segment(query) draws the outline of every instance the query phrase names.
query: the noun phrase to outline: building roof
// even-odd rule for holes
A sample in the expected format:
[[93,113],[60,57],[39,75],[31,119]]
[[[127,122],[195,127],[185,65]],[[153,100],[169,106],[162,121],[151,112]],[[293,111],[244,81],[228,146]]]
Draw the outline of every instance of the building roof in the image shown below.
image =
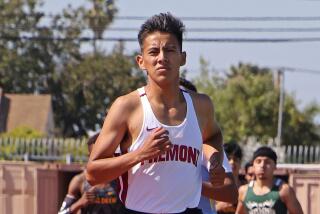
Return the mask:
[[46,134],[50,125],[49,123],[51,119],[50,116],[52,117],[51,99],[51,95],[45,95],[13,94],[7,94],[3,95],[9,100],[9,109],[7,117],[6,131],[10,131],[19,126],[26,126],[34,129],[39,131]]

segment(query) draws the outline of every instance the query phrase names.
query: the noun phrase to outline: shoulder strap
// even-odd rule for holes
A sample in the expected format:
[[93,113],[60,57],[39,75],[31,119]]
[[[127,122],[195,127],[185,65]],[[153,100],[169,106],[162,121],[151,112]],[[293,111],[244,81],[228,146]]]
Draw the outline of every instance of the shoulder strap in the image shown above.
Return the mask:
[[187,118],[190,117],[188,118],[195,120],[193,121],[198,121],[197,118],[195,108],[193,104],[193,101],[190,94],[186,90],[182,89],[181,90],[182,92],[186,101],[187,107],[187,111],[186,118]]
[[145,95],[146,95],[144,87],[140,87],[142,88],[138,88],[137,90],[140,96],[141,97]]

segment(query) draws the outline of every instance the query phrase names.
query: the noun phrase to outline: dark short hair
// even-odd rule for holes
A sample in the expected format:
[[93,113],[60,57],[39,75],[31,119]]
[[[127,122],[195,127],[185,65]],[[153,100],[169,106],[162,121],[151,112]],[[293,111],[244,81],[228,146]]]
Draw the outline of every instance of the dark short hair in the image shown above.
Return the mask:
[[157,31],[169,33],[174,35],[177,39],[179,43],[182,52],[182,48],[183,32],[185,31],[185,27],[181,20],[173,16],[168,12],[169,13],[162,13],[153,16],[144,22],[140,28],[140,30],[138,34],[138,39],[141,50],[143,47],[143,42],[147,35]]
[[194,92],[197,92],[197,89],[195,85],[191,82],[184,78],[180,77],[179,82],[180,86],[184,87],[184,88]]
[[277,156],[275,152],[272,148],[265,146],[263,146],[259,148],[254,152],[253,156],[253,160],[252,158],[253,162],[257,157],[267,157],[271,159],[276,163],[277,163]]
[[240,146],[236,142],[232,141],[231,142],[223,144],[223,146],[227,156],[231,156],[232,155],[240,159],[241,160],[243,155],[242,152],[242,150]]

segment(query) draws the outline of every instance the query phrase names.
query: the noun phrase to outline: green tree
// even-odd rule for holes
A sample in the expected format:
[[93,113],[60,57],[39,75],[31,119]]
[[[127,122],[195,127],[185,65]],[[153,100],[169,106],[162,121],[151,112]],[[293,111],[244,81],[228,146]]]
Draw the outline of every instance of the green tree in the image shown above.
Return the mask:
[[11,131],[6,133],[1,134],[0,137],[4,137],[4,138],[8,137],[17,138],[40,138],[45,136],[44,134],[38,131],[26,126],[20,126],[18,127],[17,127]]
[[70,5],[59,14],[46,21],[47,25],[43,24],[48,17],[41,12],[41,0],[5,1],[0,1],[0,85],[6,93],[50,93],[52,97],[55,122],[59,134],[66,137],[84,135],[87,129],[92,129],[103,120],[105,110],[116,97],[140,85],[144,80],[142,72],[137,72],[133,56],[124,55],[123,44],[118,45],[109,54],[95,48],[95,54],[81,53],[81,45],[87,41],[80,38],[91,28],[95,38],[99,39],[112,21],[117,10],[112,0],[105,1],[97,0],[91,0],[93,7],[88,9],[83,7],[73,8]]
[[82,61],[78,63],[70,63],[63,74],[61,80],[61,85],[64,85],[63,89],[64,105],[60,107],[64,109],[64,113],[58,116],[62,117],[57,121],[64,121],[64,124],[60,124],[65,134],[70,135],[76,131],[76,134],[81,135],[85,134],[86,130],[92,129],[101,124],[104,118],[106,109],[117,97],[133,90],[145,83],[145,79],[143,73],[135,68],[135,60],[134,56],[126,56],[123,52],[123,47],[121,43],[109,54],[107,55],[100,53],[93,55],[87,54]]
[[[251,136],[256,136],[260,140],[265,142],[270,138],[274,138],[277,134],[279,95],[279,89],[275,87],[273,74],[272,70],[248,64],[240,64],[236,67],[232,66],[229,72],[222,74],[216,71],[210,71],[208,63],[201,58],[202,72],[195,80],[196,84],[200,91],[209,95],[212,99],[215,105],[216,115],[217,119],[221,125],[224,135],[226,141],[233,140],[245,140]],[[310,104],[309,107],[302,111],[298,109],[296,100],[292,94],[285,93],[285,103],[283,117],[283,131],[282,140],[283,144],[311,144],[320,142],[320,137],[317,131],[317,127],[314,123],[314,118],[320,109],[316,104]]]
[[103,34],[109,25],[113,20],[113,18],[117,11],[117,9],[114,4],[114,0],[90,0],[90,1],[93,5],[93,6],[90,10],[86,12],[86,15],[88,23],[89,28],[93,31],[94,35],[93,45],[94,49],[94,53],[97,53],[97,39],[101,39],[103,35]]

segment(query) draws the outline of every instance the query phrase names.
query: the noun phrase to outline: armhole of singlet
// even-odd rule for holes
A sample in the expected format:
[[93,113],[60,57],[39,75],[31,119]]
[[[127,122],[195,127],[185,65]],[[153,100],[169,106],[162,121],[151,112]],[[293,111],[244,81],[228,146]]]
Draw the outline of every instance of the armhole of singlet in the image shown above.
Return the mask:
[[132,144],[129,148],[137,142],[137,141],[141,136],[145,127],[145,123],[146,117],[145,112],[146,114],[146,108],[147,108],[144,104],[145,101],[142,100],[146,98],[146,93],[144,87],[142,87],[137,89],[139,95],[140,101],[142,108],[143,117],[142,122],[141,128],[137,137],[133,142],[132,140]]
[[[187,111],[186,115],[185,120],[189,117],[194,117],[194,118],[197,122],[197,128],[200,130],[201,130],[199,122],[195,106],[193,102],[192,96],[190,94],[187,90],[180,88],[180,89],[182,92],[186,101],[187,105]],[[201,131],[200,132],[201,138],[202,136],[202,135]]]

